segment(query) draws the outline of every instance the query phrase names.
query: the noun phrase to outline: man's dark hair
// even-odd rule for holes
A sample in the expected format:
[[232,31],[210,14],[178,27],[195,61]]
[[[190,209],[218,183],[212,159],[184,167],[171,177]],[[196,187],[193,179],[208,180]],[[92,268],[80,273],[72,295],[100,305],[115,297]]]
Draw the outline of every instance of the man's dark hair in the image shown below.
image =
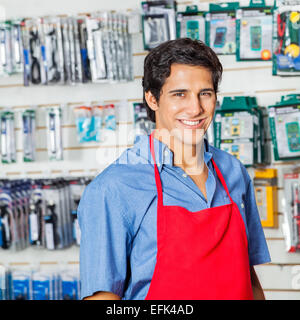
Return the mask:
[[175,40],[171,40],[163,43],[151,50],[144,60],[144,74],[142,82],[143,90],[143,102],[146,107],[148,118],[155,123],[155,113],[148,105],[145,99],[145,92],[150,91],[158,103],[159,100],[162,86],[164,85],[165,81],[169,76],[171,71],[171,65],[174,63],[205,67],[212,72],[212,77],[215,93],[217,93],[223,70],[222,66],[215,52],[201,41],[188,38],[182,38]]

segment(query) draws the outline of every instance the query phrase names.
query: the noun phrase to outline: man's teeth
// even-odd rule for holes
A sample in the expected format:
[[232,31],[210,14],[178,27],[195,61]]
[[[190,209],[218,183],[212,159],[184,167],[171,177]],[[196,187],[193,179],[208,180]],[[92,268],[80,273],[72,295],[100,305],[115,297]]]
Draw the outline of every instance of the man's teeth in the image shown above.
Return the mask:
[[181,120],[184,124],[189,125],[196,125],[200,123],[200,119],[199,121],[193,121]]

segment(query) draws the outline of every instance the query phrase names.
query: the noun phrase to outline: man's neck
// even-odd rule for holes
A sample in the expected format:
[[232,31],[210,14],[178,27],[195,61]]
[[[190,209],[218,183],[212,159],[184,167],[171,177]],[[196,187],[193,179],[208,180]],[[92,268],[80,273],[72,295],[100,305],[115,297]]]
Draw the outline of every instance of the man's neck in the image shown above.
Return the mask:
[[174,137],[172,137],[165,135],[157,135],[155,130],[154,132],[154,137],[162,142],[166,144],[173,153],[173,161],[174,165],[180,167],[190,176],[195,175],[200,175],[205,172],[207,168],[204,161],[204,155],[205,143],[203,138],[199,143],[195,145],[189,144],[185,144]]

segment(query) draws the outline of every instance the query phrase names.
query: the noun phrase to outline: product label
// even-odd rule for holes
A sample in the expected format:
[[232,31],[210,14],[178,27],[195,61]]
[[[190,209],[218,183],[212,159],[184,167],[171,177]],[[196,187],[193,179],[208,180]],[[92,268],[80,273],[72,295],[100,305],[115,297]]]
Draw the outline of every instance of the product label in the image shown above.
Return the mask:
[[46,246],[48,249],[53,250],[55,248],[54,243],[54,232],[52,223],[46,223],[45,226],[46,245]]
[[31,214],[29,215],[30,231],[30,235],[31,241],[35,241],[38,240],[38,219],[36,214]]

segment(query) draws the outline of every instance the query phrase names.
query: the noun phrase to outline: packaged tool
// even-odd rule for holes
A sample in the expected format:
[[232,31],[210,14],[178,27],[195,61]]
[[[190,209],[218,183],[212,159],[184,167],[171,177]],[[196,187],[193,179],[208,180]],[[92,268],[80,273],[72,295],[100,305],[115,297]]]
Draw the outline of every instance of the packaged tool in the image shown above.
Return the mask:
[[76,121],[77,135],[79,143],[82,143],[86,142],[93,141],[95,136],[94,124],[94,120],[91,106],[74,106],[74,110]]
[[45,200],[43,197],[42,185],[42,181],[38,180],[31,182],[30,190],[29,209],[29,240],[31,245],[38,246],[45,246],[45,227],[44,223],[45,207]]
[[236,53],[237,61],[248,60],[271,60],[272,56],[272,26],[273,16],[272,18],[273,8],[265,5],[265,0],[250,0],[250,5],[247,7],[241,7],[237,10],[236,17],[236,26],[237,48]]
[[177,6],[176,1],[170,0],[164,0],[162,1],[150,1],[142,2],[142,19],[143,35],[144,49],[147,50],[153,49],[153,48],[166,41],[176,39],[176,10]]
[[216,111],[214,122],[214,141],[215,147],[219,148],[233,155],[238,159],[246,166],[252,166],[259,162],[258,153],[259,123],[259,118],[248,97],[224,97],[223,102],[220,109]]
[[48,155],[50,160],[62,160],[63,158],[62,135],[62,110],[60,106],[55,106],[47,108],[47,116],[46,120],[47,126],[47,137]]
[[272,59],[273,63],[272,74],[282,76],[291,76],[300,75],[300,5],[300,1],[282,0],[277,0],[275,6],[273,17],[273,54]]
[[32,298],[31,277],[31,271],[29,270],[23,269],[25,270],[12,270],[11,275],[11,284],[12,300],[31,300]]
[[135,136],[142,135],[149,135],[155,127],[155,123],[154,123],[148,119],[147,112],[145,105],[142,103],[133,103],[133,108]]
[[87,39],[88,39],[86,22],[87,18],[86,16],[84,16],[76,18],[76,20],[78,27],[79,44],[80,48],[80,52],[82,71],[82,82],[85,83],[89,82],[91,79],[90,65],[88,56],[87,43]]
[[0,123],[1,145],[1,157],[2,163],[12,163],[16,162],[16,152],[15,141],[14,120],[14,113],[11,111],[4,111],[0,113]]
[[278,228],[278,208],[277,185],[277,169],[267,168],[269,169],[255,169],[254,174],[254,187],[256,202],[260,217],[262,225],[262,227],[267,227]]
[[64,84],[65,80],[64,75],[64,63],[63,48],[62,39],[61,26],[59,17],[45,17],[42,22],[43,40],[45,48],[46,66],[46,72],[47,84]]
[[299,173],[291,173],[293,172],[284,174],[284,189],[285,199],[284,222],[282,227],[285,238],[286,246],[286,250],[289,252],[295,252],[300,250],[300,178]]
[[103,124],[105,129],[116,131],[116,109],[114,104],[109,104],[104,106],[104,114],[103,116],[104,120]]
[[270,128],[272,140],[273,148],[274,160],[291,160],[300,159],[300,94],[290,94],[292,95],[282,96],[281,101],[272,106],[268,106]]
[[35,125],[36,115],[35,110],[28,109],[22,112],[22,123],[23,145],[23,160],[26,162],[30,162],[35,160],[35,137],[36,123]]
[[205,11],[198,11],[197,4],[192,6],[187,6],[185,12],[177,12],[177,21],[176,25],[177,31],[177,38],[190,38],[194,40],[200,40],[205,42]]
[[212,48],[217,54],[236,54],[236,11],[239,6],[239,2],[232,2],[226,3],[210,4],[209,9],[209,13],[206,14],[206,44]]
[[73,230],[73,236],[74,240],[77,245],[80,245],[80,242],[81,234],[78,222],[77,211],[80,200],[85,188],[87,184],[87,183],[91,180],[83,178],[79,178],[81,179],[74,179],[69,181],[71,198],[71,210]]

